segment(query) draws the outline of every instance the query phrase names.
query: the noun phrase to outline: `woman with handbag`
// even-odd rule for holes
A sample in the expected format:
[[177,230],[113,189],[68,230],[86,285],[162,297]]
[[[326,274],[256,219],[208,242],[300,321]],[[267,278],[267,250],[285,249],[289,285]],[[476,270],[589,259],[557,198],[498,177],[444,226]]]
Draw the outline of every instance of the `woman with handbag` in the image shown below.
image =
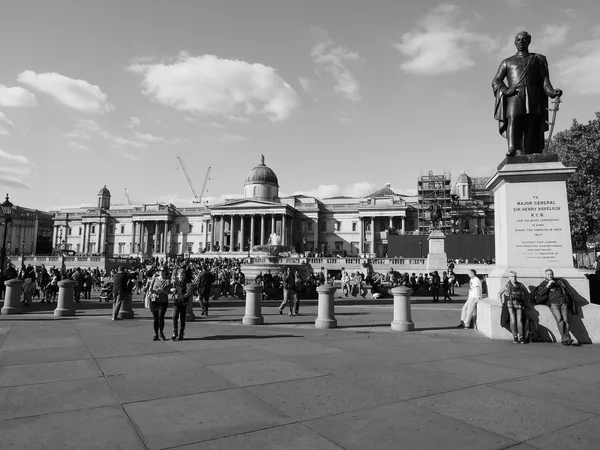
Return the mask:
[[500,298],[503,305],[506,303],[510,318],[510,328],[513,335],[513,342],[525,344],[526,342],[524,335],[524,310],[526,307],[526,301],[529,294],[526,287],[521,283],[517,281],[517,273],[514,271],[509,271],[509,280],[498,293],[498,298]]
[[165,316],[168,306],[169,295],[171,287],[171,282],[168,275],[168,267],[163,267],[158,277],[153,278],[150,287],[151,300],[150,309],[153,315],[154,320],[153,325],[155,333],[153,339],[154,341],[161,340],[166,340],[164,333]]

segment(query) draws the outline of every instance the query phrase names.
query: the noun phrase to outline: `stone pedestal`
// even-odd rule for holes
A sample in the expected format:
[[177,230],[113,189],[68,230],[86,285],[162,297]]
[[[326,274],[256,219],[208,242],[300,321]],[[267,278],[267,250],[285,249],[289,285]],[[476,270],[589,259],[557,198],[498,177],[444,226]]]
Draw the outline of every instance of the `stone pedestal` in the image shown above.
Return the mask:
[[54,317],[72,316],[76,315],[75,314],[74,287],[76,286],[76,282],[72,280],[65,280],[58,282],[59,289],[57,306],[54,312]]
[[334,315],[334,293],[336,289],[335,286],[329,285],[325,285],[317,287],[318,299],[318,316],[315,322],[315,327],[321,329],[337,328],[337,321]]
[[434,271],[438,271],[440,275],[443,271],[447,270],[448,261],[445,251],[445,240],[446,236],[439,230],[433,230],[428,237],[429,249],[427,260],[427,272],[430,273]]
[[264,319],[261,310],[261,297],[263,286],[256,283],[252,283],[245,286],[246,293],[245,308],[245,315],[243,318],[243,324],[248,325],[264,325]]
[[414,331],[414,324],[411,317],[411,311],[410,296],[413,289],[399,285],[391,290],[394,298],[394,318],[390,328],[394,331]]
[[21,297],[21,293],[23,284],[23,280],[15,279],[7,280],[4,283],[6,287],[5,295],[4,304],[0,311],[0,315],[9,315],[18,314],[22,313]]
[[186,322],[191,322],[195,321],[195,314],[193,310],[193,298],[190,298],[188,302],[187,308],[186,311]]
[[521,162],[502,164],[486,186],[494,192],[495,220],[495,241],[496,265],[487,279],[489,300],[477,304],[478,329],[488,337],[507,339],[512,338],[510,332],[496,326],[500,318],[500,300],[497,295],[502,286],[508,281],[508,271],[515,270],[519,279],[531,292],[544,278],[544,271],[549,268],[553,270],[556,277],[561,278],[569,285],[584,318],[598,315],[593,309],[600,306],[590,304],[589,282],[581,272],[573,267],[572,249],[566,187],[566,180],[576,169],[566,167],[556,159],[532,157],[532,162]]
[[134,312],[132,308],[132,294],[130,293],[124,299],[120,310],[118,316],[121,319],[133,319],[134,315]]

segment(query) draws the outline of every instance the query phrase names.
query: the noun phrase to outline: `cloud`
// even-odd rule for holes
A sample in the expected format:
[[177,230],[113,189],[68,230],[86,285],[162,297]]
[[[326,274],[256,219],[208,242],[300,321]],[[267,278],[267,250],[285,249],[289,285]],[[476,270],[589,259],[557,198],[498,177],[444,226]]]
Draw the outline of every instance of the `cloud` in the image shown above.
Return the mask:
[[131,116],[133,117],[130,117],[127,123],[127,126],[130,128],[134,128],[140,126],[141,122],[139,118],[137,117]]
[[317,188],[308,190],[300,190],[296,191],[291,195],[296,195],[301,194],[318,198],[328,198],[338,196],[361,197],[370,193],[376,189],[374,183],[364,182],[359,182],[343,187],[335,184],[327,185],[319,185]]
[[91,136],[88,132],[82,129],[74,129],[74,130],[68,133],[64,133],[63,136],[69,139],[73,139],[90,140]]
[[[345,99],[357,101],[362,99],[360,92],[360,85],[359,83],[347,66],[347,62],[358,62],[363,61],[357,51],[351,51],[342,46],[336,46],[324,30],[314,27],[310,30],[320,37],[320,41],[311,49],[311,56],[318,67],[317,72],[323,71],[331,76],[334,81],[334,90],[337,95]],[[312,91],[311,81],[307,78],[300,77],[299,81],[306,92]]]
[[0,150],[0,185],[3,186],[18,188],[30,188],[29,181],[35,173],[35,166],[25,155],[12,154],[1,149]]
[[224,133],[216,139],[216,141],[221,142],[237,142],[246,141],[250,140],[248,138],[244,136],[231,134],[227,133]]
[[142,82],[143,92],[154,101],[187,112],[198,112],[209,115],[239,117],[246,118],[260,116],[268,116],[273,122],[287,119],[298,103],[298,97],[296,93],[273,68],[259,63],[250,63],[243,61],[220,58],[214,55],[191,56],[182,51],[173,63],[144,63],[136,62],[127,69],[143,76]]
[[304,77],[301,76],[297,78],[301,86],[306,93],[312,93],[314,89],[314,86],[315,80],[311,79],[312,78]]
[[11,134],[15,127],[14,123],[2,112],[0,112],[0,135],[9,135]]
[[460,10],[456,5],[442,4],[430,10],[419,23],[419,27],[403,35],[400,41],[394,46],[409,59],[399,65],[402,70],[409,73],[425,75],[435,75],[456,72],[472,67],[475,63],[471,54],[476,50],[492,51],[498,47],[496,40],[486,35],[470,31],[471,25],[467,22],[458,20]]
[[166,144],[173,145],[187,143],[192,143],[188,140],[184,140],[180,138],[167,138],[159,136],[155,136],[147,133],[142,133],[136,132],[132,135],[134,139],[151,144]]
[[84,80],[74,79],[62,75],[55,72],[38,74],[31,70],[27,70],[18,75],[17,80],[22,83],[34,88],[53,97],[63,104],[71,108],[84,112],[96,113],[103,114],[114,109],[114,106],[107,101],[107,95],[103,93],[97,85],[93,85]]
[[532,44],[531,48],[533,51],[535,46],[535,52],[544,52],[553,47],[558,46],[566,42],[567,35],[570,27],[566,25],[554,25],[546,24],[538,36],[532,36]]
[[133,162],[139,162],[140,160],[139,158],[127,152],[123,152],[122,155],[125,158]]
[[35,95],[25,89],[18,87],[8,87],[0,83],[0,106],[13,107],[34,107],[38,105]]
[[558,86],[571,86],[574,93],[582,95],[596,95],[600,94],[600,78],[597,73],[600,73],[600,38],[594,39],[580,42],[570,47],[569,56],[561,60],[556,63]]
[[77,151],[89,152],[91,151],[89,147],[87,147],[87,146],[75,141],[70,141],[66,144],[68,144],[68,146]]

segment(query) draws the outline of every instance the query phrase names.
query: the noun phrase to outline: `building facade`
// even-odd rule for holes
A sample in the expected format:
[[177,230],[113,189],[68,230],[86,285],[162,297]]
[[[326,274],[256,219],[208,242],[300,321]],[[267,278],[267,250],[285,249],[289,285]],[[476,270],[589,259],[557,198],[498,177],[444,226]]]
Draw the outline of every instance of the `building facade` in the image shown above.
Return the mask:
[[215,204],[178,207],[168,204],[111,205],[111,195],[106,187],[99,190],[96,208],[63,209],[54,213],[53,244],[55,251],[68,250],[77,254],[135,257],[211,254],[232,255],[247,255],[250,249],[257,245],[276,244],[286,246],[301,254],[319,254],[335,256],[386,256],[388,234],[418,233],[419,227],[418,206],[414,197],[398,194],[388,185],[364,197],[338,197],[323,199],[302,195],[279,197],[279,181],[274,171],[266,165],[262,156],[260,163],[249,172],[244,183],[244,198],[228,200]]
[[5,225],[6,218],[1,217],[0,234],[0,246],[4,239],[4,234],[6,229],[6,255],[16,255],[49,254],[52,250],[52,243],[51,239],[53,220],[53,215],[50,213],[14,205],[10,219]]

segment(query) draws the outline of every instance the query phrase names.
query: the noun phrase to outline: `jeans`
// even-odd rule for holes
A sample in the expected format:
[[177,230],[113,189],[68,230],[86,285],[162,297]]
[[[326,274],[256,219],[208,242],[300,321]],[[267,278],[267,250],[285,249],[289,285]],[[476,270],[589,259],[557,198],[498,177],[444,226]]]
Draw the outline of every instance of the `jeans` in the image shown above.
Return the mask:
[[173,314],[172,319],[173,317],[173,332],[176,336],[178,332],[178,323],[182,324],[181,325],[180,331],[182,335],[185,329],[186,319],[187,305],[176,303],[174,305]]
[[124,300],[126,297],[126,293],[122,291],[117,291],[113,293],[114,298],[113,309],[113,319],[117,319]]
[[294,312],[293,310],[294,306],[293,303],[294,293],[292,289],[283,288],[283,300],[279,307],[279,310],[282,311],[289,302],[289,306],[290,314]]
[[470,326],[473,317],[476,310],[476,308],[479,298],[469,297],[463,306],[461,313],[461,320],[466,327]]
[[561,342],[564,342],[570,339],[570,334],[568,318],[568,307],[567,303],[557,304],[550,303],[549,305],[550,311],[556,321],[558,329],[561,335]]
[[152,311],[153,317],[153,324],[155,335],[164,334],[165,316],[167,309],[168,305],[169,304],[165,303],[160,305],[156,310]]

